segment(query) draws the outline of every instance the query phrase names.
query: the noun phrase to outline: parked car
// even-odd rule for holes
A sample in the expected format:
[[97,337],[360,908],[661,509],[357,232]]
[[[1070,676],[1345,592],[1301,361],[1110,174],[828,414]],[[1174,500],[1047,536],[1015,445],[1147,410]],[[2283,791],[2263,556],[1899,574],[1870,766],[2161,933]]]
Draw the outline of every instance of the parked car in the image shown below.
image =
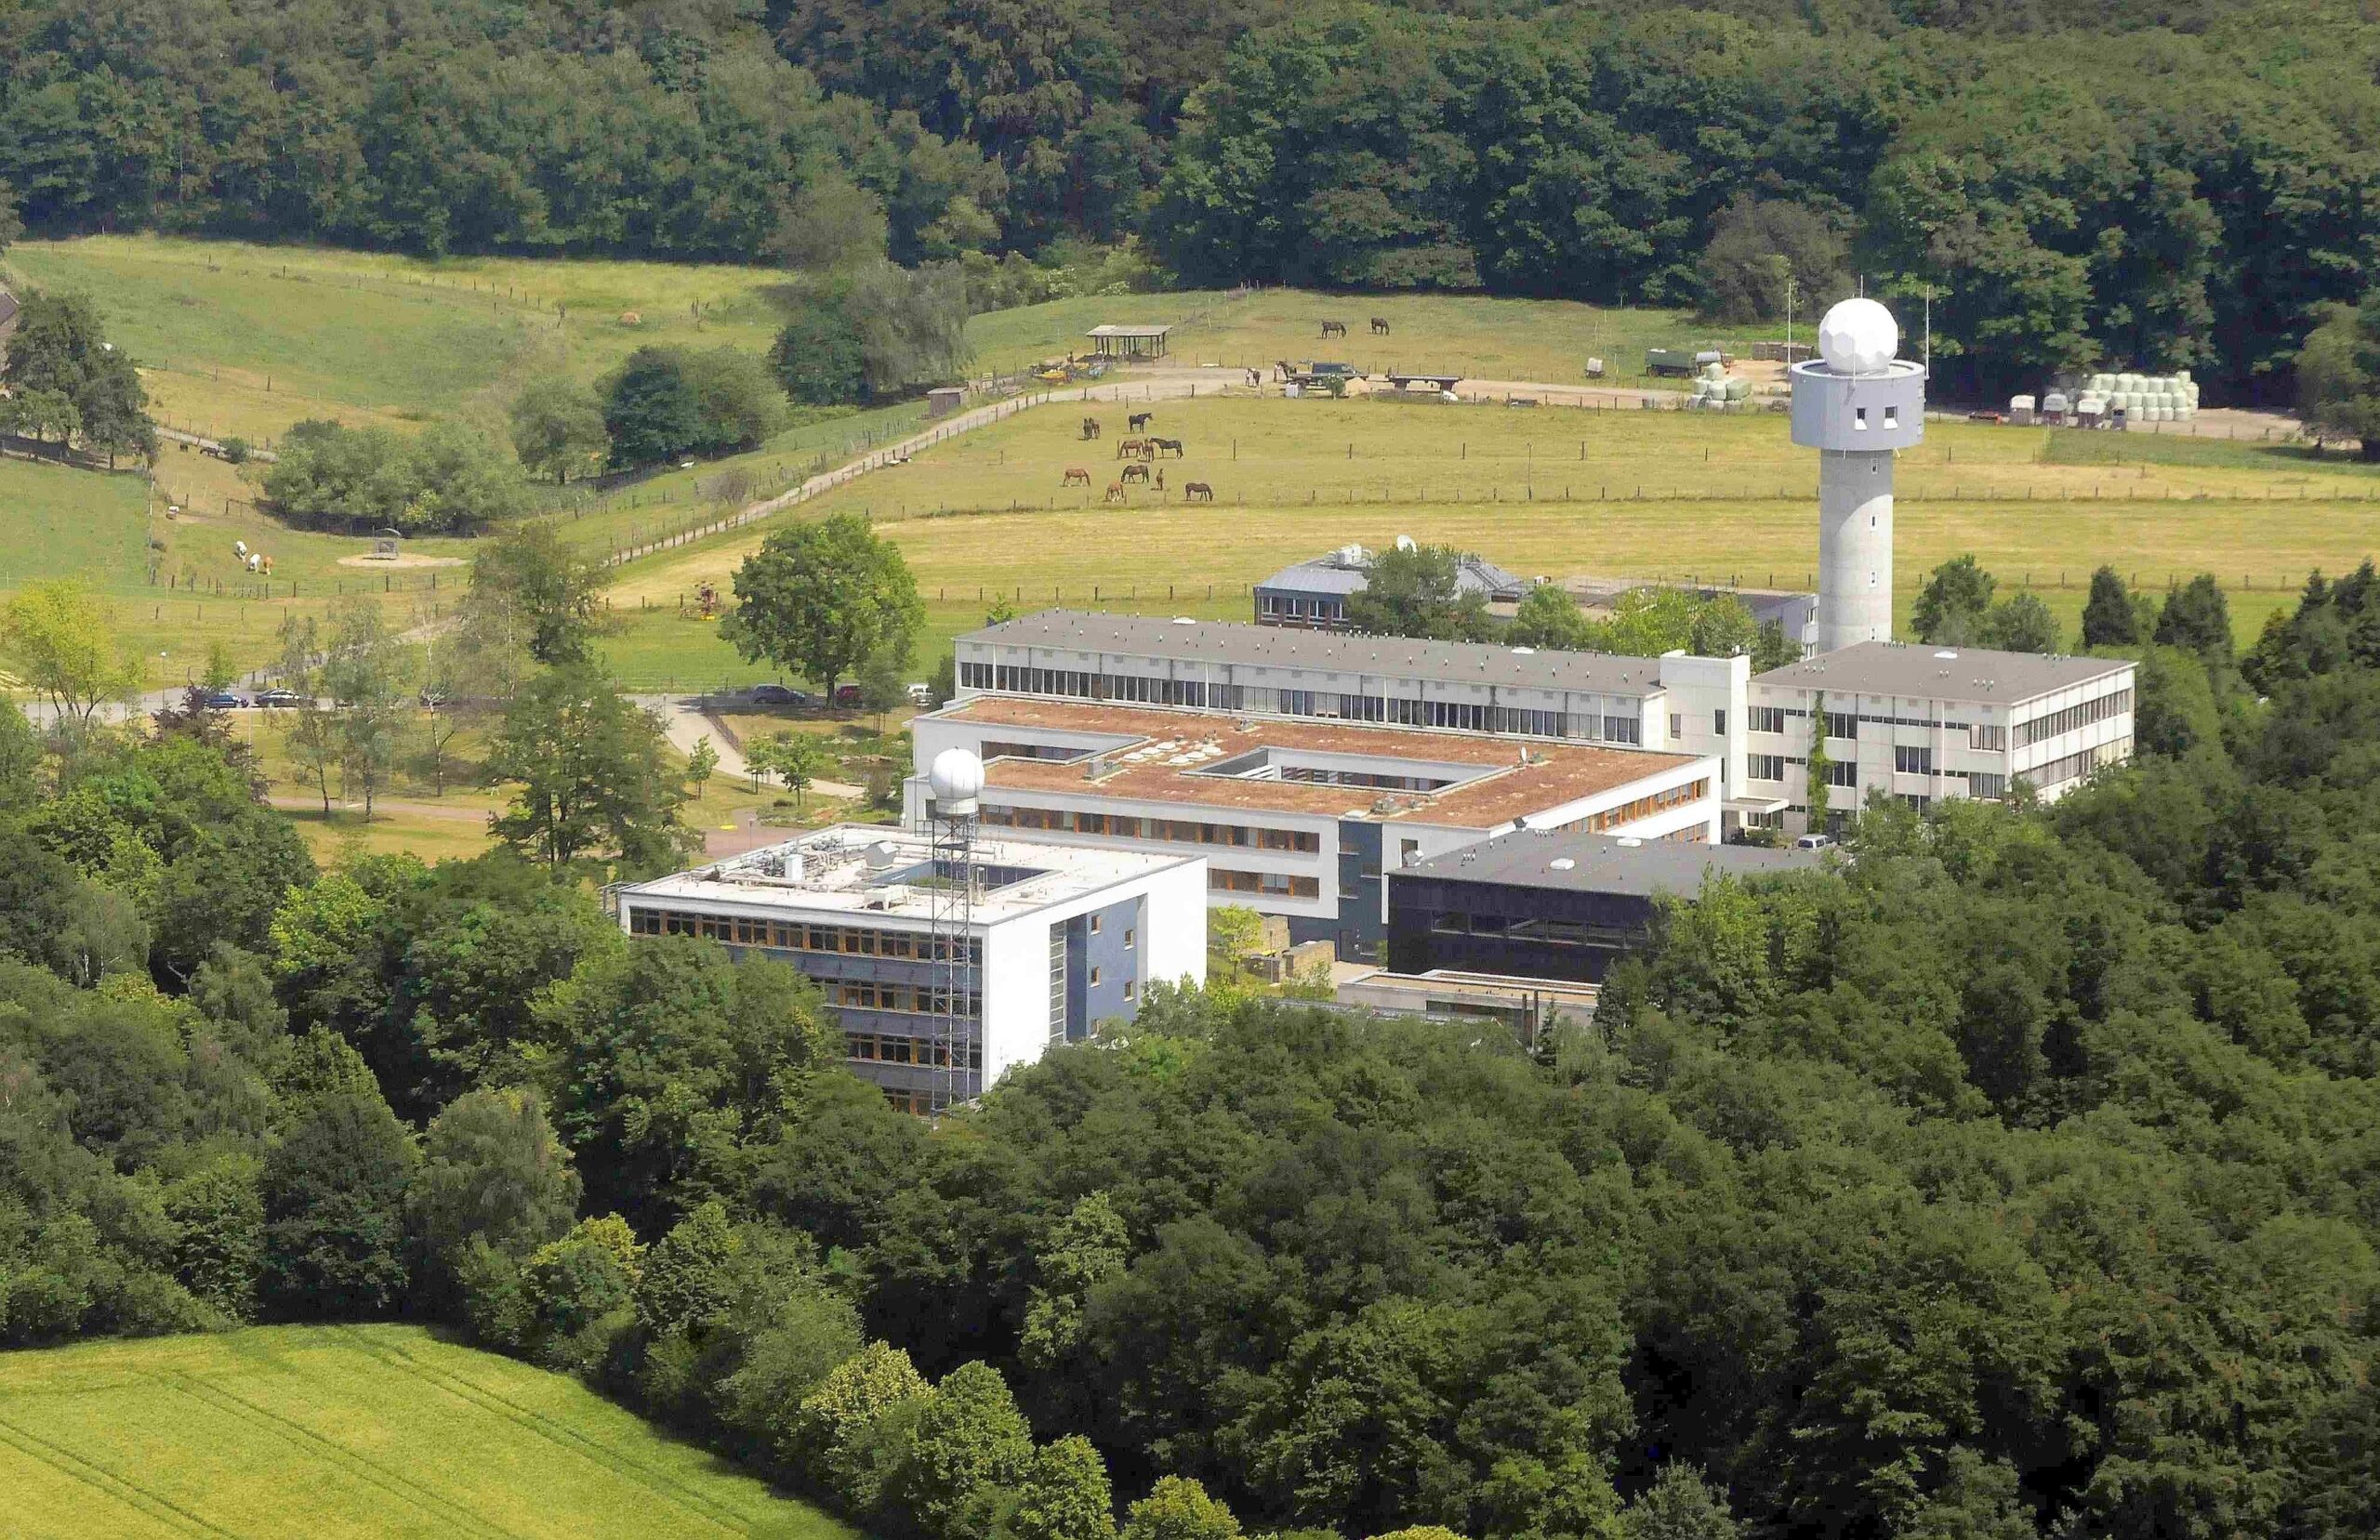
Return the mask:
[[779,684],[762,684],[753,687],[748,693],[748,699],[753,704],[799,706],[812,704],[813,697],[807,692]]
[[210,710],[227,710],[243,708],[249,703],[236,692],[227,690],[218,690],[207,692],[204,697],[204,703]]
[[930,685],[923,681],[912,681],[906,687],[906,694],[911,702],[921,708],[931,708],[932,702],[932,692]]
[[275,687],[258,693],[253,702],[257,706],[266,708],[302,706],[306,698],[298,691],[281,687]]
[[1831,848],[1838,843],[1833,836],[1822,833],[1816,833],[1800,836],[1794,842],[1796,849],[1820,849]]
[[833,700],[836,705],[843,707],[857,707],[863,704],[863,693],[859,686],[854,683],[840,685],[835,691]]
[[1985,409],[1969,413],[1969,421],[1998,425],[2007,422],[2006,415],[1997,410]]

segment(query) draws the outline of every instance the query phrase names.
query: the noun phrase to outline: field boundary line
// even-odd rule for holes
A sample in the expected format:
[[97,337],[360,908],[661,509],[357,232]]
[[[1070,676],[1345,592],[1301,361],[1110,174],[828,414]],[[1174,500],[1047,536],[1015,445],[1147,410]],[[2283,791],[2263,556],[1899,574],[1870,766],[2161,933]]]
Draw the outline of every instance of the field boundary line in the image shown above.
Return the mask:
[[691,1516],[734,1533],[745,1533],[749,1526],[732,1508],[687,1486],[667,1471],[654,1470],[589,1436],[452,1371],[421,1362],[401,1346],[375,1341],[361,1327],[341,1327],[342,1336],[353,1336],[362,1349],[386,1364],[509,1422],[617,1475],[629,1476],[643,1489],[664,1497]]
[[520,1532],[504,1528],[456,1501],[396,1472],[286,1417],[218,1385],[209,1384],[183,1370],[162,1372],[154,1378],[179,1387],[185,1393],[222,1409],[225,1401],[251,1415],[244,1419],[253,1422],[259,1418],[300,1449],[316,1449],[330,1455],[329,1464],[350,1468],[351,1473],[423,1512],[432,1520],[467,1528],[503,1540],[515,1540]]
[[[173,1528],[177,1520],[187,1533],[220,1535],[238,1540],[236,1532],[226,1530],[197,1514],[24,1428],[0,1418],[0,1441],[74,1481],[92,1487]],[[151,1510],[152,1506],[165,1510],[164,1517]]]

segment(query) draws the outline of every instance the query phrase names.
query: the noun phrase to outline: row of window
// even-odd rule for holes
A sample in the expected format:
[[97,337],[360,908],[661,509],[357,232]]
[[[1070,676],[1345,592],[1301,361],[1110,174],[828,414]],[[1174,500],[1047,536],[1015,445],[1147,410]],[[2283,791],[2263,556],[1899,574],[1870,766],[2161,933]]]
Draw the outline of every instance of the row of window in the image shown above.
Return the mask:
[[2131,712],[2132,691],[2126,689],[2016,725],[2018,747],[2026,746],[2095,722]]
[[980,820],[983,824],[1157,841],[1223,846],[1310,854],[1319,853],[1318,832],[1246,826],[1096,812],[985,804],[981,809]]
[[[957,680],[962,688],[1078,699],[1144,703],[1548,738],[1642,745],[1642,717],[1625,709],[1572,713],[1469,703],[1233,684],[999,664],[959,663]],[[1632,697],[1611,697],[1614,707],[1635,704]]]
[[2132,740],[2127,738],[2065,756],[2023,772],[2024,778],[2036,788],[2043,790],[2087,776],[2098,768],[2130,757]]
[[1654,793],[1560,826],[1563,830],[1601,833],[1699,800],[1708,795],[1710,782],[1705,778]]
[[1434,915],[1430,929],[1438,934],[1471,935],[1560,946],[1625,946],[1642,939],[1642,932],[1633,927],[1593,926],[1573,921],[1538,917],[1513,918],[1496,915],[1449,913]]
[[[845,1033],[847,1058],[854,1060],[939,1068],[948,1068],[954,1056],[947,1045],[936,1039],[864,1033]],[[955,1055],[964,1069],[982,1070],[982,1045],[971,1042],[959,1045]]]
[[955,999],[958,1015],[972,1018],[980,1015],[981,996],[972,990],[954,996],[943,989],[903,982],[838,979],[820,981],[820,988],[831,1005],[853,1008],[940,1016]]
[[[2006,748],[2005,729],[1996,725],[1965,723],[1939,718],[1863,715],[1827,711],[1825,731],[1829,738],[1857,739],[1861,724],[1966,731],[1971,749],[1997,751]],[[1810,714],[1804,708],[1756,706],[1749,708],[1750,729],[1753,731],[1784,732],[1787,717],[1805,718]]]
[[1258,597],[1258,614],[1337,621],[1344,618],[1344,601],[1335,597],[1316,598],[1260,593]]
[[1319,894],[1318,879],[1311,876],[1295,876],[1282,874],[1238,871],[1210,866],[1210,891],[1250,893],[1283,899],[1316,899]]
[[[938,961],[945,960],[932,935],[918,932],[809,924],[745,915],[722,916],[637,906],[629,910],[629,930],[635,935],[693,935],[738,945],[761,946],[786,950]],[[978,937],[970,941],[968,962],[982,962],[982,942]]]

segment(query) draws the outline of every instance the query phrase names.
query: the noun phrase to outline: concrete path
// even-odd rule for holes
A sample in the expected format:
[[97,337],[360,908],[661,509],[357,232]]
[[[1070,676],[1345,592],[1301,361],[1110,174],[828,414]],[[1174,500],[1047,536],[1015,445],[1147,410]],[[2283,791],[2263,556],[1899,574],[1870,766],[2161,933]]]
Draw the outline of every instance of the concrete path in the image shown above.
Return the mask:
[[[691,756],[699,741],[707,737],[720,758],[716,774],[749,784],[752,771],[744,755],[730,740],[722,725],[709,714],[706,696],[640,695],[632,697],[637,704],[662,716],[667,739],[681,752]],[[836,799],[853,799],[866,795],[864,787],[819,778],[809,783],[803,796],[815,795]]]

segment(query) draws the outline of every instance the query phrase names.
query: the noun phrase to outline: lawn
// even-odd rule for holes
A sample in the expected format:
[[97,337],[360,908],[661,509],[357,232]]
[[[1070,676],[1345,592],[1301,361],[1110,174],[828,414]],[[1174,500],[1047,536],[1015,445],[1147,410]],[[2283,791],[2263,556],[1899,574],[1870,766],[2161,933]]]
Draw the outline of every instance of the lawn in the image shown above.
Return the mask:
[[441,1341],[416,1327],[266,1327],[224,1336],[106,1343],[0,1356],[0,1483],[7,1534],[36,1537],[223,1535],[243,1537],[760,1535],[794,1540],[848,1540],[853,1532],[809,1506],[781,1497],[715,1456],[669,1438],[568,1377]]
[[[976,624],[994,595],[1024,609],[1051,604],[1246,618],[1248,586],[1282,566],[1354,540],[1378,546],[1401,533],[1478,551],[1527,575],[1621,574],[1805,586],[1816,559],[1815,459],[1791,444],[1782,416],[1720,417],[1636,410],[1602,412],[1234,399],[1159,403],[1153,431],[1184,439],[1186,457],[1165,462],[1167,496],[1134,490],[1122,509],[1057,486],[1063,467],[1082,465],[1104,484],[1117,462],[1077,438],[1078,412],[1038,411],[957,440],[802,507],[801,518],[846,507],[868,513],[905,551],[928,601],[927,661]],[[2343,458],[2318,460],[2228,443],[2213,456],[2171,453],[2172,441],[2099,436],[2097,456],[2073,456],[2055,431],[1941,422],[1899,465],[1897,583],[1903,612],[1933,564],[1971,550],[2009,585],[2037,587],[2072,632],[2091,570],[2104,560],[2149,588],[2213,570],[2229,589],[2243,639],[2317,568],[2340,572],[2380,546],[2380,474]],[[658,557],[626,571],[613,596],[624,626],[608,643],[615,663],[632,676],[743,681],[770,675],[736,660],[710,625],[675,619],[674,596],[727,576],[767,531],[759,526]],[[1178,490],[1189,479],[1215,485],[1215,504],[1183,505]]]

